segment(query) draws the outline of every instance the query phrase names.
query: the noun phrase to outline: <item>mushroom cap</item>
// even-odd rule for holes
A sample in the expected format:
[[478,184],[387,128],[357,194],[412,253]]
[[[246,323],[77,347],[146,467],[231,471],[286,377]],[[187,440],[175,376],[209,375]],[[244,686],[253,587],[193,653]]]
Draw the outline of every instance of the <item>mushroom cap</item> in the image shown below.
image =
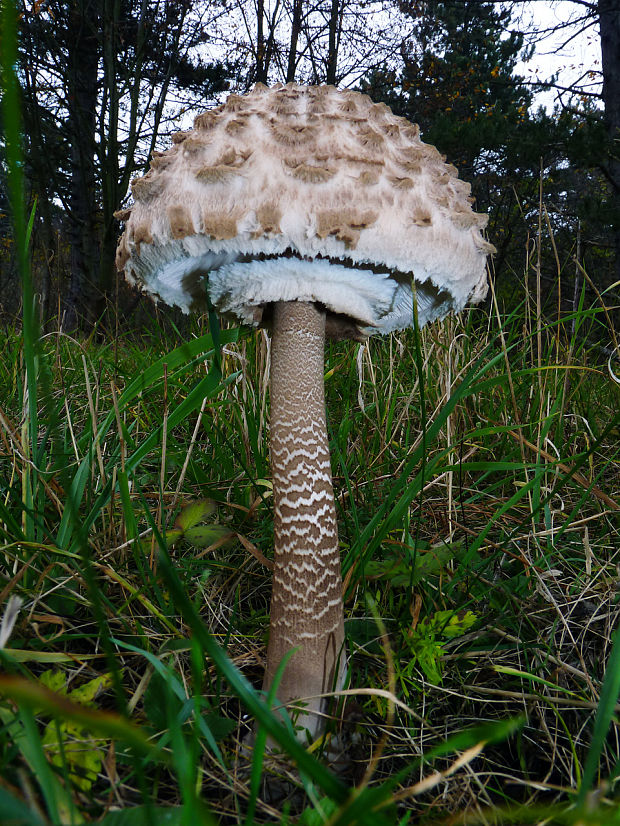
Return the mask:
[[362,94],[326,86],[277,85],[271,88],[259,84],[246,96],[230,95],[225,104],[196,117],[193,129],[173,135],[171,149],[153,156],[148,174],[132,181],[133,206],[116,214],[126,225],[117,250],[117,267],[152,294],[187,311],[204,308],[206,281],[213,306],[253,325],[264,321],[264,310],[276,300],[319,301],[333,316],[344,316],[365,334],[391,331],[412,325],[414,300],[420,325],[484,298],[487,290],[486,255],[494,249],[481,235],[488,217],[472,211],[469,186],[433,147],[420,141],[418,127]]

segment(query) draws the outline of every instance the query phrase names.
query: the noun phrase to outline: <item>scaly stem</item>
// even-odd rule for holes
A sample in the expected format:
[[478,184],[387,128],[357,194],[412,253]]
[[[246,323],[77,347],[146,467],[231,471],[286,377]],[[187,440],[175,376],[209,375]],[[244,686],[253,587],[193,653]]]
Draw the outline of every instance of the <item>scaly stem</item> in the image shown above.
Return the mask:
[[300,649],[289,661],[277,692],[278,699],[285,703],[301,697],[306,712],[298,721],[314,735],[321,730],[323,721],[312,712],[323,711],[326,703],[318,699],[303,702],[304,698],[342,687],[344,675],[344,635],[342,589],[337,529],[324,403],[324,362],[325,314],[310,302],[279,302],[275,304],[271,357],[271,452],[274,504],[274,570],[270,633],[264,687],[268,688],[283,657],[293,648]]

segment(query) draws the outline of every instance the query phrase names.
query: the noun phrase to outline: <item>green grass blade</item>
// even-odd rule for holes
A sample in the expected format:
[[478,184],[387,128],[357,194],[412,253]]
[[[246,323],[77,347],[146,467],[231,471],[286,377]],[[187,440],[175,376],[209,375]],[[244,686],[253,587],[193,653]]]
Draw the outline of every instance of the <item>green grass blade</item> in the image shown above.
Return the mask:
[[[0,49],[2,93],[2,118],[4,127],[7,174],[7,192],[11,211],[18,268],[22,289],[22,322],[23,352],[26,375],[28,452],[34,458],[38,441],[38,411],[37,356],[39,337],[32,280],[28,257],[28,244],[34,216],[34,209],[27,224],[25,216],[24,167],[20,97],[20,87],[16,69],[18,64],[17,37],[17,10],[12,0],[2,0],[1,15],[2,44]],[[35,540],[36,527],[33,516],[37,494],[38,482],[38,465],[35,461],[23,479],[24,503],[26,510],[26,532],[28,539]]]
[[[125,809],[108,813],[102,820],[98,821],[98,826],[187,826],[185,807],[180,806],[167,807],[143,806],[136,806]],[[195,813],[198,819],[193,821],[194,826],[216,826],[216,822],[210,813],[202,806]]]
[[36,812],[29,808],[26,804],[10,795],[6,790],[0,788],[0,823],[7,824],[15,824],[15,826],[48,826],[39,816]]
[[178,576],[166,551],[160,545],[160,573],[167,585],[179,611],[202,647],[207,653],[229,685],[248,710],[272,737],[295,761],[300,769],[308,773],[325,792],[341,802],[347,797],[346,787],[308,753],[275,717],[269,707],[259,696],[247,680],[236,668],[205,627]]
[[23,728],[23,733],[18,736],[18,744],[23,756],[37,780],[50,817],[53,823],[72,824],[78,824],[84,822],[83,817],[77,812],[70,794],[52,770],[45,755],[39,731],[32,710],[27,704],[22,704],[19,715]]
[[615,708],[620,692],[620,629],[616,629],[613,643],[606,670],[594,723],[591,743],[584,766],[582,780],[576,800],[577,807],[582,808],[586,801],[586,797],[594,782],[600,765],[600,759],[611,722],[615,715]]
[[[154,389],[163,378],[165,371],[188,370],[197,357],[202,361],[213,355],[213,344],[210,334],[184,344],[160,359],[130,383],[117,400],[120,412],[141,394]],[[55,542],[58,547],[68,547],[74,532],[79,506],[82,500],[91,471],[93,444],[91,439],[87,452],[67,489],[67,504],[61,520]],[[206,377],[202,379],[181,404],[177,405],[168,418],[168,430],[172,429],[190,413],[199,407],[205,395],[212,395],[219,390],[219,373],[215,370],[210,370]],[[145,439],[128,458],[126,471],[131,472],[160,441],[162,432],[160,426]],[[89,526],[105,505],[112,490],[107,487],[103,496],[97,499],[90,515],[83,524]],[[115,411],[111,410],[99,428],[97,434],[98,442],[102,442],[116,421]],[[235,329],[220,334],[224,342],[235,341],[239,331]],[[233,381],[235,377],[228,377],[225,382]]]

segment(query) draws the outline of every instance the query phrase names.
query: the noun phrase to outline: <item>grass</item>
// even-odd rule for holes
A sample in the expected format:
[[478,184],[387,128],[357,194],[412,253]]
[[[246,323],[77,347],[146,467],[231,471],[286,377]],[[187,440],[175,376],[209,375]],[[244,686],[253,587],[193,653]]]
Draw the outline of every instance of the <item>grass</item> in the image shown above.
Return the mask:
[[[29,225],[23,203],[12,6],[3,4],[4,125],[16,258],[23,285],[24,318],[0,332],[0,823],[13,826],[231,824],[534,824],[618,824],[620,649],[617,632],[620,489],[620,389],[597,343],[609,335],[604,297],[563,314],[523,277],[522,304],[507,312],[498,301],[428,328],[367,343],[330,345],[326,354],[327,402],[344,576],[350,680],[325,741],[302,746],[260,692],[268,623],[272,524],[268,451],[268,361],[265,335],[231,328],[213,337],[200,319],[179,338],[155,330],[127,331],[122,341],[80,340],[38,332],[28,262]],[[339,744],[345,743],[349,760],[333,765]],[[265,751],[267,735],[281,751]]]
[[[522,306],[509,315],[481,309],[423,330],[367,343],[330,345],[326,357],[327,405],[340,524],[351,675],[341,722],[334,724],[353,758],[341,776],[329,772],[329,747],[301,748],[259,697],[270,591],[271,522],[268,451],[267,355],[264,333],[221,331],[221,370],[209,335],[197,323],[182,343],[129,333],[119,347],[54,334],[32,343],[36,350],[37,436],[31,439],[22,328],[6,330],[2,341],[0,449],[1,604],[19,610],[3,651],[0,810],[20,823],[138,822],[141,815],[155,823],[408,823],[422,818],[430,823],[608,823],[616,816],[618,645],[613,645],[617,608],[620,391],[592,346],[602,313],[584,306],[572,317],[532,324],[537,308]],[[255,718],[283,748],[285,760],[256,748],[250,765],[241,742]]]

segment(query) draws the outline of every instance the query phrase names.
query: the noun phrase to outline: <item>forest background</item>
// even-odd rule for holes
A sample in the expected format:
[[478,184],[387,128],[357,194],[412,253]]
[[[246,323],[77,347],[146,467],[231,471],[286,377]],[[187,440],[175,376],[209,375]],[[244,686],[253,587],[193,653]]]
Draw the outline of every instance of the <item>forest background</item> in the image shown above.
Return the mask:
[[[512,823],[581,826],[620,825],[620,654],[618,576],[620,493],[620,385],[617,336],[620,302],[620,0],[566,0],[572,19],[553,26],[560,44],[585,31],[600,41],[601,63],[579,67],[573,80],[519,76],[545,32],[527,26],[528,3],[418,0],[221,0],[84,0],[5,3],[0,40],[2,74],[0,207],[0,824],[50,826],[95,822],[108,826],[297,823],[301,826]],[[268,335],[183,316],[133,291],[114,268],[118,210],[131,202],[131,182],[195,115],[254,85],[292,80],[360,89],[415,122],[472,184],[478,211],[489,213],[488,238],[496,247],[487,303],[418,331],[326,346],[325,381],[342,565],[351,697],[340,705],[326,742],[300,745],[259,697],[269,612],[273,526],[268,438]],[[350,755],[341,775],[328,772],[330,736],[342,733]],[[282,760],[264,749],[267,730],[285,752]],[[247,741],[260,722],[249,769]],[[555,106],[536,106],[541,90]]]
[[[32,235],[34,282],[42,319],[69,331],[109,322],[108,312],[131,314],[139,298],[129,296],[113,267],[119,225],[113,215],[130,197],[130,180],[146,170],[152,150],[166,146],[172,132],[191,122],[191,115],[218,104],[228,91],[245,92],[256,82],[329,83],[361,89],[421,126],[424,139],[438,147],[473,186],[477,210],[490,213],[488,234],[497,248],[494,269],[498,292],[509,295],[522,265],[531,225],[522,218],[538,213],[541,196],[555,245],[542,263],[542,277],[548,286],[555,282],[559,262],[564,283],[562,302],[575,302],[582,279],[573,258],[591,274],[587,290],[604,290],[620,279],[620,170],[617,145],[620,122],[620,35],[616,0],[563,2],[572,23],[558,22],[559,43],[587,30],[600,32],[602,65],[587,65],[562,87],[556,76],[528,82],[515,69],[531,58],[542,33],[525,27],[527,2],[403,2],[336,0],[260,0],[236,2],[77,0],[71,3],[27,2],[20,9],[20,62],[28,202],[37,204]],[[20,296],[7,201],[6,167],[0,167],[0,307],[9,314],[18,311]],[[535,95],[545,88],[557,91],[553,111],[534,106]]]

